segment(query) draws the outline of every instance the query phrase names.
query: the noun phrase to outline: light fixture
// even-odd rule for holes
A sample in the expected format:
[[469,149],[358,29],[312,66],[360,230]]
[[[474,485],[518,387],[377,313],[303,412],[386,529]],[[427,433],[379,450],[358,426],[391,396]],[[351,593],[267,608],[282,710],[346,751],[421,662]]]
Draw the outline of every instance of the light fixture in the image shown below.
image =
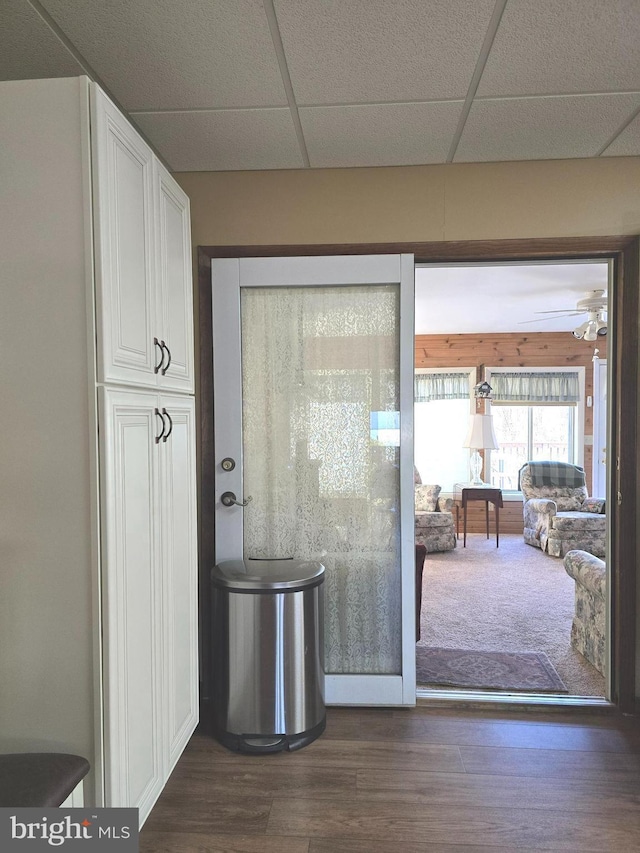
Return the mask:
[[479,450],[499,449],[493,426],[492,415],[475,413],[470,418],[469,429],[462,447],[473,449],[470,460],[471,485],[483,485],[481,474],[483,463]]
[[606,320],[601,312],[589,312],[587,320],[574,329],[572,333],[574,337],[580,340],[595,341],[599,337],[607,335],[607,324]]

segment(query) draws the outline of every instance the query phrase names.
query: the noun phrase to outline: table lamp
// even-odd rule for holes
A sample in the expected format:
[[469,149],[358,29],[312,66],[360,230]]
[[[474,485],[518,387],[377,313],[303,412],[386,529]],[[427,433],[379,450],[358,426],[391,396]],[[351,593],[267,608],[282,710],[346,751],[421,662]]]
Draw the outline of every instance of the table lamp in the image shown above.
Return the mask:
[[462,447],[473,449],[470,460],[471,485],[482,485],[483,481],[481,475],[483,463],[479,450],[498,449],[498,443],[495,434],[491,415],[478,413],[471,415],[468,433]]

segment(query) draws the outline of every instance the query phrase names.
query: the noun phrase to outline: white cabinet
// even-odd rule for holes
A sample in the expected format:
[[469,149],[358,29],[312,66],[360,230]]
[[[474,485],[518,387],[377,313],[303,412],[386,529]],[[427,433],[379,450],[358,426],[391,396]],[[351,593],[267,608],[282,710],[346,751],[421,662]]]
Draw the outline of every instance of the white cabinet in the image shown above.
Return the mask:
[[195,408],[193,399],[106,388],[100,390],[100,410],[103,435],[101,458],[103,505],[109,507],[102,524],[103,554],[110,568],[103,581],[105,608],[103,650],[106,684],[115,686],[105,693],[106,753],[111,756],[106,768],[106,797],[111,806],[137,805],[144,821],[197,723],[195,487]]
[[161,547],[158,542],[160,522],[159,516],[158,449],[155,439],[159,429],[153,403],[146,394],[126,394],[101,389],[101,479],[103,515],[102,524],[102,554],[105,566],[102,586],[104,607],[103,656],[105,682],[105,793],[109,806],[137,805],[144,811],[155,801],[163,785],[163,740],[161,731],[162,621],[158,618],[162,605]]
[[169,389],[190,393],[194,388],[193,349],[193,296],[191,262],[189,199],[159,161],[155,160],[154,179],[156,218],[157,276],[158,282],[157,325],[163,356],[159,371],[159,386],[164,390]]
[[153,153],[98,87],[92,86],[91,112],[94,186],[94,202],[98,332],[98,380],[104,382],[128,382],[141,385],[156,385],[160,350],[153,342],[157,332],[157,283],[155,267],[155,238]]
[[96,226],[96,255],[98,331],[98,380],[107,383],[122,383],[193,392],[193,365],[192,293],[189,206],[187,197],[138,134],[98,87],[93,86],[91,111],[93,124],[94,214]]
[[188,199],[134,129],[96,86],[83,78],[0,82],[0,174],[0,249],[6,281],[0,320],[3,360],[0,429],[3,452],[0,503],[3,557],[0,602],[0,751],[72,752],[86,756],[92,766],[84,786],[86,805],[138,807],[144,821],[197,723],[196,495],[191,262]]
[[164,681],[163,705],[165,709],[163,734],[166,776],[171,772],[191,736],[198,721],[198,679],[197,540],[195,422],[195,400],[164,395],[159,400],[160,411],[167,425],[160,443],[160,536],[163,584],[162,588],[163,632],[162,665]]

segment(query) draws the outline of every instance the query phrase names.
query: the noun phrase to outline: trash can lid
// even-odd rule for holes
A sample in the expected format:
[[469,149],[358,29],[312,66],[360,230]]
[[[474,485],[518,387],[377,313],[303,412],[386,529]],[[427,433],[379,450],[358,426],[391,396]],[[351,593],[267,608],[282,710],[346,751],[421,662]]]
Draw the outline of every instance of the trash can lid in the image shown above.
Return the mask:
[[247,559],[243,560],[228,560],[215,565],[211,572],[211,580],[215,585],[226,588],[247,591],[253,590],[262,591],[296,590],[317,585],[323,581],[325,568],[320,562],[285,559],[266,560],[256,559]]

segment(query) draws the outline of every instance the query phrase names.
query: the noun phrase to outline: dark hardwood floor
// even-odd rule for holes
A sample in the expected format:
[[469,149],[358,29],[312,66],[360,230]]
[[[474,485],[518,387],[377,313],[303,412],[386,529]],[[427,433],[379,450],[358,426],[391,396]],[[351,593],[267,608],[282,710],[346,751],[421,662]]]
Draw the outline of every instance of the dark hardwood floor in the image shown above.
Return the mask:
[[637,718],[576,710],[539,712],[449,710],[420,707],[410,710],[328,709],[327,732],[313,744],[295,753],[248,757],[232,754],[207,736],[195,734],[141,833],[141,853],[435,853],[487,853],[491,851],[553,850],[628,853],[640,851],[640,728]]

